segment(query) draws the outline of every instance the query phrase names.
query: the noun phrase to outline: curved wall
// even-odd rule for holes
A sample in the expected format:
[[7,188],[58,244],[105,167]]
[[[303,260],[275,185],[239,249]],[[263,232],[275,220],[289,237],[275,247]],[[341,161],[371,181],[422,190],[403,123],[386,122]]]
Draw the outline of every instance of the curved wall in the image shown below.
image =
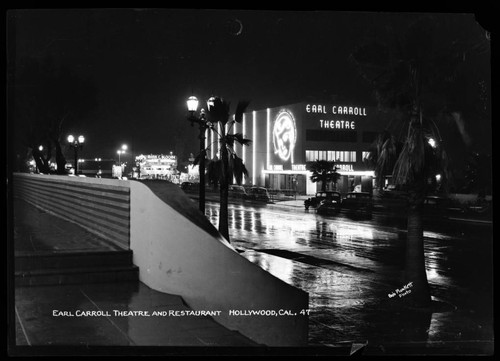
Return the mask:
[[[130,246],[134,254],[134,263],[141,268],[140,280],[155,290],[182,295],[191,308],[198,310],[221,311],[214,319],[226,327],[238,331],[257,342],[272,346],[303,346],[307,344],[308,330],[308,317],[299,314],[300,310],[308,308],[308,294],[278,279],[238,254],[224,239],[215,237],[205,228],[207,224],[197,224],[182,215],[183,210],[175,210],[157,196],[145,184],[138,182],[131,182],[131,239]],[[188,208],[195,208],[196,204],[177,187],[173,185],[162,197]],[[297,316],[231,316],[229,311],[270,310],[277,311],[281,310],[291,310]]]

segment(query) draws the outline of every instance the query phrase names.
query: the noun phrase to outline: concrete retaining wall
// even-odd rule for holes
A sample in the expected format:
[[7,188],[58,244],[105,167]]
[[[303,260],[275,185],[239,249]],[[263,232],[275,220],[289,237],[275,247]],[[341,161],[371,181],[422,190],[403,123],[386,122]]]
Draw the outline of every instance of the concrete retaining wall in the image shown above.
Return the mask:
[[109,179],[43,175],[16,173],[13,178],[13,188],[14,196],[21,198],[43,209],[51,212],[63,218],[76,223],[93,233],[125,249],[129,249],[130,233],[130,189],[127,182]]
[[[303,346],[307,344],[308,334],[308,317],[299,313],[303,309],[308,309],[308,294],[280,280],[243,257],[229,244],[221,236],[215,237],[209,227],[216,231],[214,227],[203,222],[197,222],[192,214],[191,220],[182,215],[192,208],[200,215],[196,209],[197,205],[182,192],[177,186],[173,185],[162,194],[163,201],[148,188],[147,183],[131,182],[131,246],[134,256],[134,263],[140,267],[140,280],[152,288],[157,290],[180,295],[194,310],[221,311],[215,320],[230,329],[236,330],[257,342],[271,346]],[[231,309],[239,312],[256,311],[272,311],[287,310],[298,315],[270,316],[230,316]],[[177,205],[175,209],[165,202]]]
[[[217,230],[197,209],[197,205],[176,186],[162,181],[161,192],[143,182],[61,176],[15,174],[13,187],[15,194],[42,208],[68,219],[116,243],[129,247],[133,252],[133,262],[139,269],[139,277],[142,282],[156,290],[181,296],[193,310],[220,311],[212,318],[228,328],[237,331],[259,343],[271,346],[306,346],[308,337],[308,316],[299,314],[301,310],[308,309],[308,294],[280,280],[243,257],[221,237]],[[250,311],[279,312],[289,313],[285,315],[246,316]]]

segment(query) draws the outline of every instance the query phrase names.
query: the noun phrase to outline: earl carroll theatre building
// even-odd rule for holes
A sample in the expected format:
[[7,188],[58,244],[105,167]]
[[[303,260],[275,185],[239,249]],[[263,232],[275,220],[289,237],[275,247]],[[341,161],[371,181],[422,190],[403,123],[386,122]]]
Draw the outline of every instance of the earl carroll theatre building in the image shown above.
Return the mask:
[[[374,170],[367,165],[366,160],[376,135],[386,127],[388,117],[372,107],[337,104],[315,104],[303,102],[290,105],[245,113],[241,124],[235,123],[227,130],[231,133],[242,133],[244,137],[253,140],[249,146],[236,145],[236,152],[243,160],[249,173],[245,183],[280,190],[292,190],[302,194],[313,194],[321,187],[320,183],[310,182],[310,172],[306,170],[306,163],[318,160],[334,161],[341,176],[337,184],[337,190],[343,193],[354,191],[372,192],[374,183]],[[206,145],[217,144],[212,132],[207,133]],[[218,149],[210,147],[207,155],[213,159]]]

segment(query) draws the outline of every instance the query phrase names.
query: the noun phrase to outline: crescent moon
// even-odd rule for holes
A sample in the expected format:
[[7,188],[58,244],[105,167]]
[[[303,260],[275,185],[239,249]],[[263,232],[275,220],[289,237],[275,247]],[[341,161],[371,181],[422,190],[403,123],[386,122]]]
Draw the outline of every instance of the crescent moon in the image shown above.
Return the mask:
[[239,27],[238,31],[234,32],[233,35],[236,36],[240,35],[241,34],[243,29],[243,25],[241,21],[240,20],[235,18],[236,19],[232,19],[235,20],[233,21],[237,23]]
[[234,36],[237,36],[241,34],[243,30],[243,24],[239,19],[233,18],[234,19],[227,20],[226,25],[228,28],[230,34]]

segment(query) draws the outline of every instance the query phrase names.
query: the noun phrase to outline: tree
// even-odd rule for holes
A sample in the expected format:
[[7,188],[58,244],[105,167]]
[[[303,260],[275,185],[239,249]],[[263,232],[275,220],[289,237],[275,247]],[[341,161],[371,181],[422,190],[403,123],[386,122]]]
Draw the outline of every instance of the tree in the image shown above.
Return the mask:
[[468,157],[466,162],[465,177],[466,184],[463,191],[467,193],[477,193],[481,195],[491,194],[492,190],[492,167],[491,169],[492,159],[490,154],[482,154],[475,152],[471,152]]
[[[232,126],[236,123],[242,123],[243,115],[249,103],[248,101],[241,101],[237,104],[233,120],[230,119],[230,103],[219,97],[212,97],[210,101],[207,114],[211,127],[212,131],[216,133],[220,148],[220,157],[213,160],[208,164],[207,171],[207,178],[213,184],[219,186],[220,200],[219,225],[219,231],[230,243],[228,220],[228,195],[229,185],[232,184],[234,179],[238,185],[241,185],[244,176],[248,175],[247,169],[244,165],[243,160],[237,156],[234,148],[235,142],[244,146],[249,146],[251,141],[245,138],[239,133],[231,133]],[[195,164],[198,162],[199,156],[195,160]]]
[[359,46],[351,56],[362,77],[370,83],[380,108],[395,110],[399,116],[395,117],[391,127],[379,136],[372,155],[376,165],[375,170],[380,187],[384,176],[392,175],[394,183],[407,190],[408,214],[408,226],[405,261],[404,284],[412,282],[411,294],[404,299],[412,306],[428,308],[431,304],[430,289],[426,275],[422,215],[422,204],[428,192],[432,190],[436,174],[440,174],[442,183],[447,181],[447,157],[437,123],[444,113],[450,113],[452,104],[446,97],[457,78],[465,56],[466,49],[471,49],[470,45],[456,38],[455,25],[453,21],[448,22],[429,16],[422,16],[393,28],[388,23],[385,28],[390,30],[389,36],[371,40]]
[[[68,121],[74,121],[76,117],[84,117],[96,104],[96,91],[92,83],[76,74],[65,66],[56,66],[50,58],[46,58],[41,61],[34,59],[24,59],[17,64],[12,95],[14,99],[16,136],[18,143],[17,148],[28,148],[41,173],[50,173],[50,161],[54,152],[58,174],[66,174],[65,166],[66,160],[62,151],[61,143],[64,127]],[[40,145],[44,147],[43,151],[38,150]]]
[[320,181],[322,185],[322,191],[326,191],[326,187],[328,183],[332,182],[336,184],[341,175],[337,172],[337,168],[334,161],[318,160],[312,162],[308,162],[306,165],[307,170],[311,172],[310,180],[315,183]]

